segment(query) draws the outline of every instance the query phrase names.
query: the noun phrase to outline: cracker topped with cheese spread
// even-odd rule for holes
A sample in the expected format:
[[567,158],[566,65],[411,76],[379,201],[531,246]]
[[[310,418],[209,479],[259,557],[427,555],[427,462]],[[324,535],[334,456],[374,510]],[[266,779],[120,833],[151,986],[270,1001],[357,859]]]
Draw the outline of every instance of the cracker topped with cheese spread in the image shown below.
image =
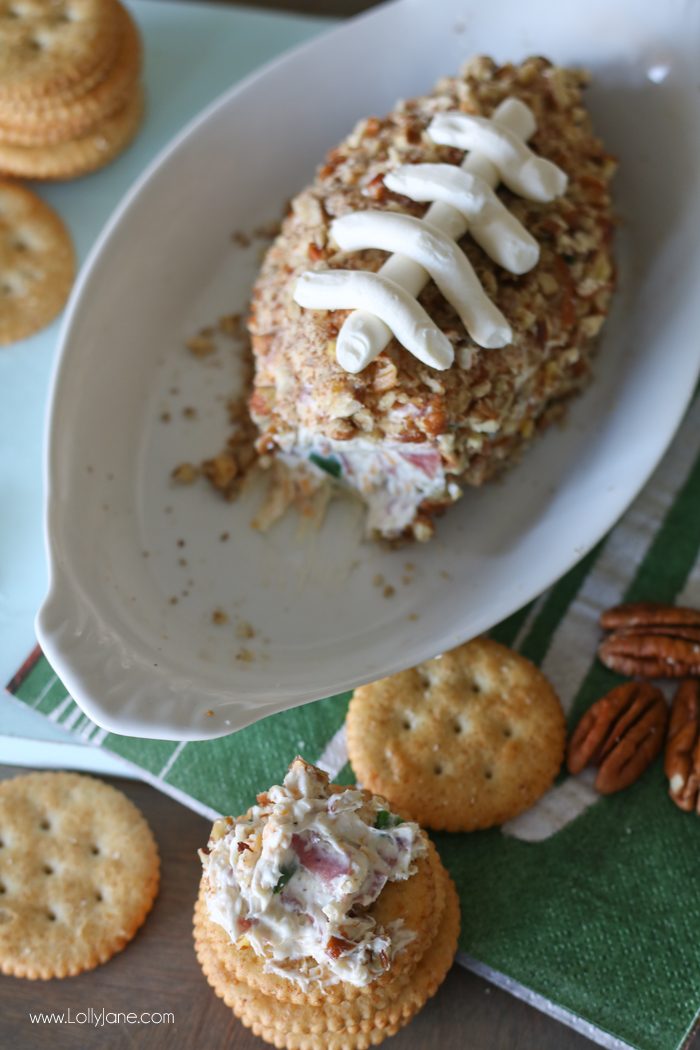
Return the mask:
[[291,765],[283,783],[258,796],[257,804],[240,817],[216,821],[207,848],[200,851],[203,873],[195,915],[195,941],[198,957],[208,981],[244,1022],[276,1045],[286,1045],[287,1033],[303,1034],[305,1046],[324,1045],[324,1033],[346,1030],[343,1046],[358,1048],[375,1043],[407,1022],[438,988],[454,956],[459,925],[456,892],[432,845],[418,825],[393,813],[384,800],[358,788],[333,786],[325,773],[297,757]]

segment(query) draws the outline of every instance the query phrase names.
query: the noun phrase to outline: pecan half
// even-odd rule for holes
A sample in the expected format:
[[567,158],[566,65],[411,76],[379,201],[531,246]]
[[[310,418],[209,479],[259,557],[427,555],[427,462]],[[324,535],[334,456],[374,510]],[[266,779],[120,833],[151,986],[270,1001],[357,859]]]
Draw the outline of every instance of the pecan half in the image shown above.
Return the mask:
[[700,815],[700,681],[688,679],[680,684],[673,700],[664,761],[664,770],[669,781],[669,795],[678,807],[687,812],[695,811]]
[[610,794],[628,787],[638,779],[662,749],[668,714],[667,706],[660,690],[648,683],[640,682],[628,682],[614,689],[592,705],[582,718],[570,739],[567,751],[567,765],[569,772],[575,775],[590,764],[599,767],[594,786],[602,794]]
[[600,618],[600,624],[606,630],[611,630],[659,626],[691,626],[700,628],[700,610],[684,607],[677,607],[661,603],[647,602],[621,604],[605,611]]
[[700,630],[692,627],[673,627],[668,629],[656,627],[617,630],[603,640],[598,649],[598,657],[606,667],[618,673],[631,676],[640,675],[651,678],[682,678],[700,674]]
[[629,627],[620,628],[613,632],[610,637],[614,635],[619,637],[626,636],[657,636],[672,637],[700,642],[700,626],[686,625],[664,625],[658,624],[639,628]]

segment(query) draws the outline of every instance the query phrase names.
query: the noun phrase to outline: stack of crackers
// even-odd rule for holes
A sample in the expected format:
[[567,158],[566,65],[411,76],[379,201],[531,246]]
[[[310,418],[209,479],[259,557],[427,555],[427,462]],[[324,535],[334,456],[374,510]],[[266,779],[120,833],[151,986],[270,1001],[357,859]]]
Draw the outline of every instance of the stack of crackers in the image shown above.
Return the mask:
[[[0,177],[60,180],[82,176],[107,164],[125,148],[139,127],[143,111],[143,94],[140,81],[142,56],[139,32],[127,10],[116,0],[0,0]],[[72,286],[75,270],[75,257],[69,233],[59,216],[34,194],[12,181],[0,181],[0,347],[27,337],[49,323],[63,307]]]
[[363,988],[343,981],[327,984],[312,980],[304,986],[265,969],[265,961],[243,942],[232,943],[224,929],[209,918],[206,905],[207,883],[204,876],[195,910],[194,931],[197,956],[209,984],[245,1025],[269,1044],[289,1050],[367,1050],[406,1025],[437,990],[451,966],[456,949],[460,923],[457,893],[433,845],[426,838],[427,852],[418,860],[416,873],[406,881],[387,883],[369,912],[384,929],[397,920],[416,934],[413,940],[395,956],[390,968],[379,978]]
[[129,142],[140,124],[143,108],[143,96],[140,84],[141,49],[138,31],[127,10],[116,0],[0,0],[0,174],[36,179],[69,179],[94,171],[112,160]]

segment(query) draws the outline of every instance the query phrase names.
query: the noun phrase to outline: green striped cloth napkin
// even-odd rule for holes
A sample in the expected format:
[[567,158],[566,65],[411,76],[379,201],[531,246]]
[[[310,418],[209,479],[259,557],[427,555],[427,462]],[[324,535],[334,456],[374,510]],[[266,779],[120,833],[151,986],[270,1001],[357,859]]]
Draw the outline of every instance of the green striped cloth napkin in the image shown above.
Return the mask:
[[[684,814],[669,801],[660,759],[633,788],[607,799],[595,796],[588,776],[564,777],[532,810],[499,829],[465,835],[436,835],[437,846],[461,893],[463,923],[460,947],[464,963],[610,1047],[673,1050],[683,1045],[693,1028],[700,1004],[700,822],[695,815]],[[700,398],[696,398],[667,456],[637,500],[609,535],[555,586],[492,630],[495,639],[514,647],[538,664],[554,683],[572,722],[596,699],[620,680],[595,661],[599,611],[620,601],[649,599],[700,606]],[[42,655],[36,650],[7,687],[17,699],[71,730],[78,738],[122,757],[160,788],[207,816],[243,812],[259,790],[279,781],[296,753],[320,764],[341,782],[352,782],[342,727],[350,694],[336,696],[268,718],[230,737],[197,744],[125,738],[102,731],[80,712]]]

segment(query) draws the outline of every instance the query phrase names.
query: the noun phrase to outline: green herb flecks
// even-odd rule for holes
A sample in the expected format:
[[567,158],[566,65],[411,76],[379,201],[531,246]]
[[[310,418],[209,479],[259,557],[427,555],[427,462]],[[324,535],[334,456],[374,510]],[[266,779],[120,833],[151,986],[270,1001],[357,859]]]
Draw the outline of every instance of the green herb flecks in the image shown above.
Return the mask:
[[342,469],[340,462],[334,457],[325,457],[313,452],[309,454],[309,460],[322,470],[335,478],[341,477]]
[[279,879],[273,890],[273,894],[279,894],[284,887],[289,881],[296,870],[296,867],[292,866],[286,867],[284,866],[280,868],[281,873]]
[[392,814],[386,810],[379,810],[376,815],[374,827],[380,830],[390,829],[398,826],[403,823],[402,819]]

